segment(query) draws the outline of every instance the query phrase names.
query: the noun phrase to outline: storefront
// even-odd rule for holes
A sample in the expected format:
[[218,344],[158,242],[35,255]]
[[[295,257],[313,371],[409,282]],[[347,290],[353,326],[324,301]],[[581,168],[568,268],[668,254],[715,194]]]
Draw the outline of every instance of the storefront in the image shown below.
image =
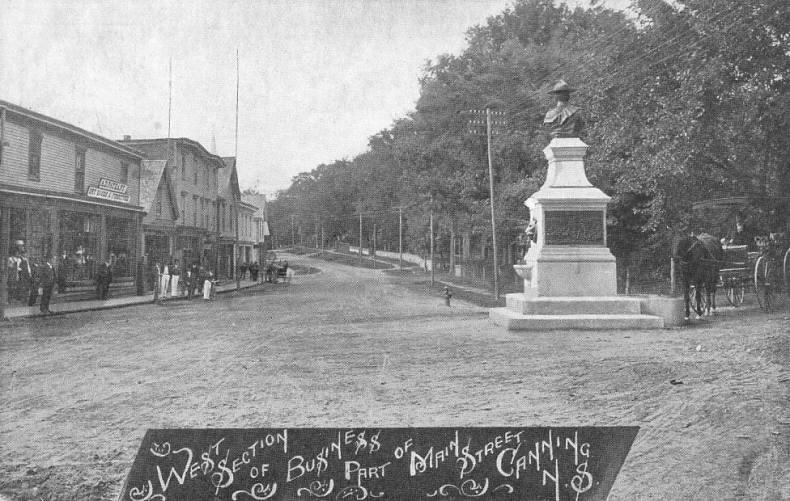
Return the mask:
[[133,281],[138,254],[139,225],[143,214],[141,210],[120,207],[110,204],[73,199],[63,196],[26,193],[11,193],[4,191],[0,195],[0,208],[9,211],[9,234],[11,242],[22,241],[29,261],[34,264],[43,263],[48,256],[53,256],[60,277],[70,286],[92,284],[98,264],[107,258],[111,265],[115,282]]
[[218,245],[217,274],[219,278],[233,278],[233,254],[234,244],[225,240]]

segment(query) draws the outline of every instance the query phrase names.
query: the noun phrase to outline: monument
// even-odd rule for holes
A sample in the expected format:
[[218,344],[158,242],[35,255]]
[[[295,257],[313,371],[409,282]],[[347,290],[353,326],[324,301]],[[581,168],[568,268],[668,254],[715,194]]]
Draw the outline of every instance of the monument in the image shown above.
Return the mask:
[[641,298],[617,296],[616,260],[607,247],[606,212],[610,197],[590,183],[585,174],[584,159],[588,146],[579,138],[584,124],[581,109],[569,104],[572,87],[560,80],[549,93],[557,97],[557,105],[546,114],[544,125],[550,128],[552,140],[543,151],[549,163],[546,179],[542,187],[525,201],[532,221],[528,232],[533,241],[524,257],[524,264],[514,266],[516,273],[523,279],[524,293],[506,294],[506,307],[490,309],[490,318],[496,323],[512,330],[645,328],[664,328],[663,317],[644,314]]

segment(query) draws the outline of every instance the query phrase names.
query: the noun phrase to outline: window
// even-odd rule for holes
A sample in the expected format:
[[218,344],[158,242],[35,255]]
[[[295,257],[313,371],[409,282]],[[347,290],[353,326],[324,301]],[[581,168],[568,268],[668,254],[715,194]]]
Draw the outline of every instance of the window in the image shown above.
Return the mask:
[[29,137],[29,155],[28,176],[29,180],[40,181],[41,148],[43,136],[40,132],[31,129]]
[[156,204],[156,216],[161,218],[162,214],[162,198],[164,194],[163,190],[160,189],[157,197]]
[[181,154],[181,175],[182,181],[186,181],[186,156],[183,154]]
[[122,162],[121,164],[121,168],[120,181],[122,184],[128,184],[129,167],[129,163]]
[[198,215],[198,203],[197,201],[198,197],[194,195],[193,196],[193,200],[194,204],[193,211],[193,226],[197,227]]
[[75,172],[74,191],[77,193],[83,193],[85,189],[85,174],[86,154],[86,150],[77,146],[75,160]]
[[193,176],[193,183],[196,187],[198,184],[198,165],[196,164],[194,165]]
[[182,191],[181,198],[181,216],[182,224],[186,224],[186,215],[187,211],[186,200],[186,193]]

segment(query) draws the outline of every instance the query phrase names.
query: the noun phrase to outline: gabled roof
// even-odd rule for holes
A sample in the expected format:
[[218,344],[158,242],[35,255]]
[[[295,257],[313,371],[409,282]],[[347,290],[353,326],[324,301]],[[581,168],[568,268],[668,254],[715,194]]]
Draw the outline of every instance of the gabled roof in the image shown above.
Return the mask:
[[266,206],[267,200],[265,194],[242,194],[242,200],[246,203],[256,207],[255,217],[259,217],[262,219],[266,219]]
[[0,108],[4,108],[10,113],[31,121],[59,130],[68,134],[75,135],[94,143],[131,157],[137,160],[141,160],[143,156],[140,152],[118,142],[88,131],[73,125],[47,116],[8,102],[0,100]]
[[218,171],[218,180],[219,196],[227,200],[241,200],[241,195],[238,182],[238,177],[236,167],[236,157],[221,157],[227,168]]
[[137,145],[141,146],[149,144],[158,144],[165,143],[169,141],[187,146],[198,152],[201,156],[214,162],[218,168],[224,168],[225,164],[222,157],[209,152],[199,142],[188,138],[183,137],[179,138],[159,138],[137,139],[123,139],[118,142],[133,146]]
[[176,201],[176,192],[165,160],[143,160],[141,164],[140,204],[146,212],[151,213],[155,202],[158,189],[161,182],[165,183],[166,189],[171,201],[171,206],[174,219],[179,218],[179,212]]

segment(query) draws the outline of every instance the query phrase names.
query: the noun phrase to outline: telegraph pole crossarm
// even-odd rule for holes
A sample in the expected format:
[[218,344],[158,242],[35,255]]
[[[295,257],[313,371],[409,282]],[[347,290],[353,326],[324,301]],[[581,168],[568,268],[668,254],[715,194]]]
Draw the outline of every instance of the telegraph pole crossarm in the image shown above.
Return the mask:
[[479,109],[471,110],[465,112],[472,117],[468,119],[468,133],[475,135],[481,135],[485,134],[487,139],[487,150],[489,177],[490,203],[492,235],[493,257],[493,262],[494,300],[499,301],[498,264],[498,250],[496,234],[495,204],[494,195],[492,145],[492,136],[498,132],[495,126],[501,127],[505,126],[504,111],[496,111],[487,106],[484,110]]

